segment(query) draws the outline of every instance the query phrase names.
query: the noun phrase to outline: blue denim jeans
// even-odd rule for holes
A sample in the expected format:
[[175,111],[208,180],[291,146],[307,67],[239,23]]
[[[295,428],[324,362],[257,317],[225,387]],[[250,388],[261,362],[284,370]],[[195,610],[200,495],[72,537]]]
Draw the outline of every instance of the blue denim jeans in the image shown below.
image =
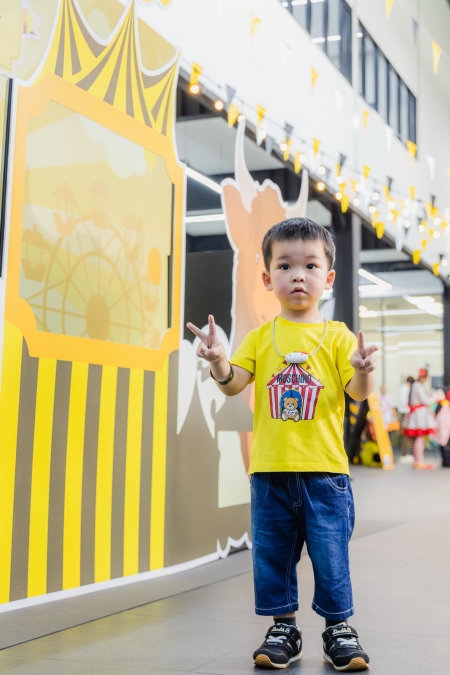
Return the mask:
[[251,476],[251,505],[254,577],[256,614],[270,616],[281,615],[298,609],[297,565],[305,542],[313,566],[315,586],[312,608],[322,617],[332,620],[345,620],[353,614],[352,588],[350,578],[348,545],[354,527],[354,502],[349,476],[342,474],[328,474],[316,472],[273,472],[269,473],[256,473]]

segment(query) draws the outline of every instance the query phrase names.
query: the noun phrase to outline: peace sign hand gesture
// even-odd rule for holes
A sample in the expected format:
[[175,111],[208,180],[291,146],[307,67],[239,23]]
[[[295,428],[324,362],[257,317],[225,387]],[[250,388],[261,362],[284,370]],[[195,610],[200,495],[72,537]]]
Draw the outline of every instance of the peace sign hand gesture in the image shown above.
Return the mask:
[[365,347],[364,334],[361,330],[358,333],[358,345],[357,349],[351,358],[351,364],[356,371],[362,374],[367,374],[373,372],[376,367],[376,357],[375,353],[378,349],[378,346],[373,345]]
[[206,333],[190,322],[186,326],[201,340],[196,353],[197,357],[202,358],[208,362],[213,363],[225,359],[225,363],[228,364],[225,350],[217,335],[215,323],[213,315],[208,315],[208,333]]

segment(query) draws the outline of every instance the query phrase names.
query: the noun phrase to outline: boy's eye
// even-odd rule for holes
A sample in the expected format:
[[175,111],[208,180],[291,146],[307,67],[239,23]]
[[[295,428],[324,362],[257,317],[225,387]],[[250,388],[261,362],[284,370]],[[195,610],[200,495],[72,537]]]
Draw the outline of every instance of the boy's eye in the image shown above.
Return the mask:
[[286,264],[282,264],[280,267],[281,270],[288,270],[290,269],[290,265]]
[[307,265],[307,269],[311,270],[317,267],[315,264],[311,263]]

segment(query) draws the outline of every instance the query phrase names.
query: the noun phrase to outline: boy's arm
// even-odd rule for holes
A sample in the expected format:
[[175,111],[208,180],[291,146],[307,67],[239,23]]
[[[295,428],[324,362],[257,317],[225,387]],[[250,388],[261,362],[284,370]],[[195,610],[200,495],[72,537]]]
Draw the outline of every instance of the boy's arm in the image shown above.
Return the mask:
[[213,315],[209,315],[208,322],[209,331],[208,335],[192,323],[188,323],[187,326],[200,340],[196,353],[198,357],[207,361],[210,365],[211,372],[218,385],[219,389],[228,396],[233,396],[239,394],[250,382],[253,376],[250,372],[236,365],[232,365],[233,377],[228,384],[218,384],[227,380],[231,373],[231,367],[222,344],[217,336],[215,324]]
[[348,395],[355,400],[360,401],[365,400],[373,390],[374,386],[374,378],[372,374],[376,367],[376,357],[375,353],[378,348],[373,345],[365,348],[363,331],[358,331],[358,348],[351,358],[351,364],[355,370],[354,375],[347,385],[345,389]]

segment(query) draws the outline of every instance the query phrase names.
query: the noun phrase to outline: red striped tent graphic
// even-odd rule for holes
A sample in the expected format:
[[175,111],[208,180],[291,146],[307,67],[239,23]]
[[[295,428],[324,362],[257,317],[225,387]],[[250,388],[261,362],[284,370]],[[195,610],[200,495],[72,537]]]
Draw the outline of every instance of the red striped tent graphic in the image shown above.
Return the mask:
[[280,404],[282,396],[287,391],[292,391],[296,392],[301,396],[302,402],[302,409],[301,420],[310,420],[314,418],[315,411],[320,391],[324,386],[320,381],[315,378],[297,364],[293,363],[288,365],[285,369],[274,375],[267,385],[270,397],[271,414],[274,419],[281,419],[281,408]]

